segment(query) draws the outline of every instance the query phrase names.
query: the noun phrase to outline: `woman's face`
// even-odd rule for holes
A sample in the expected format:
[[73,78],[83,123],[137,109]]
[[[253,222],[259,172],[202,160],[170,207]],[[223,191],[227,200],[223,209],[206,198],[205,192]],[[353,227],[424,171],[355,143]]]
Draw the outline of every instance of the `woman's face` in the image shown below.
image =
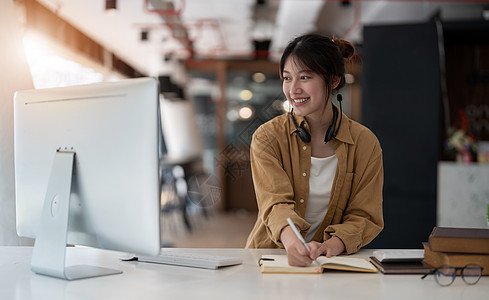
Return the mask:
[[311,114],[316,114],[321,115],[329,102],[326,98],[327,96],[325,82],[322,76],[307,69],[301,66],[289,57],[284,64],[283,73],[283,91],[287,99],[294,109],[294,114],[301,116],[311,116]]

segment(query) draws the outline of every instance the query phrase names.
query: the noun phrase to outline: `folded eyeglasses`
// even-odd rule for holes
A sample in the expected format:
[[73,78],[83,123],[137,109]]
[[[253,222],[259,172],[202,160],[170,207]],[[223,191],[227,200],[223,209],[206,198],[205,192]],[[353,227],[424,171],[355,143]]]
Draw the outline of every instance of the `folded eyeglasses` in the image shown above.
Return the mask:
[[440,266],[442,267],[435,268],[430,271],[422,276],[421,279],[425,279],[428,275],[433,274],[435,275],[435,279],[438,284],[442,286],[448,286],[452,284],[458,272],[466,284],[470,285],[474,285],[480,280],[482,273],[483,268],[476,264],[469,264],[464,267]]

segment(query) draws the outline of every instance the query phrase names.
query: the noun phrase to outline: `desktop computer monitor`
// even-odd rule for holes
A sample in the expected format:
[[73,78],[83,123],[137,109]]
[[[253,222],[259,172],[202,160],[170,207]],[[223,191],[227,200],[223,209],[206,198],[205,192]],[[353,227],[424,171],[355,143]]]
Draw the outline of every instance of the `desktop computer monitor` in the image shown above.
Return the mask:
[[104,275],[118,272],[97,267],[79,266],[65,266],[66,245],[82,245],[126,252],[156,255],[160,250],[160,197],[158,145],[161,127],[159,121],[159,94],[157,81],[152,78],[139,78],[120,81],[56,88],[20,91],[14,94],[14,136],[16,216],[17,234],[22,237],[36,238],[30,268],[37,273],[67,279],[74,279]]

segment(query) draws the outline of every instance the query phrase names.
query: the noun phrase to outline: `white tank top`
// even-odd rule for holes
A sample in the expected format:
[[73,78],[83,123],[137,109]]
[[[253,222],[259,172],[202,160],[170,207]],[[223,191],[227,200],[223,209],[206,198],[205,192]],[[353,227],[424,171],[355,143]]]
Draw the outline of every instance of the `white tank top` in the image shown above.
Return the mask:
[[331,190],[335,175],[338,161],[336,155],[333,156],[322,158],[311,157],[311,165],[309,185],[309,196],[306,209],[305,220],[312,225],[305,238],[308,243],[315,234],[318,228],[322,222],[326,214],[328,206],[330,200]]

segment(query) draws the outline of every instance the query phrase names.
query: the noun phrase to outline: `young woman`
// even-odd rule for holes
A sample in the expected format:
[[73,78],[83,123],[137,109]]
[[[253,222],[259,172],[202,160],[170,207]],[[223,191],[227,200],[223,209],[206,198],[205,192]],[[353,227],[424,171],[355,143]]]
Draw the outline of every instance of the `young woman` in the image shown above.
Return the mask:
[[[345,70],[344,63],[354,55],[354,47],[347,41],[316,35],[304,35],[294,39],[285,49],[280,62],[280,72],[283,82],[283,91],[292,108],[291,112],[277,117],[259,127],[254,134],[250,150],[253,179],[259,211],[257,221],[247,241],[247,248],[285,248],[291,265],[302,266],[310,264],[319,255],[333,256],[343,253],[354,253],[374,239],[383,228],[382,203],[383,169],[381,147],[375,135],[365,127],[347,117],[330,101],[334,93],[345,85]],[[309,252],[294,234],[286,219],[290,218],[308,242]]]

